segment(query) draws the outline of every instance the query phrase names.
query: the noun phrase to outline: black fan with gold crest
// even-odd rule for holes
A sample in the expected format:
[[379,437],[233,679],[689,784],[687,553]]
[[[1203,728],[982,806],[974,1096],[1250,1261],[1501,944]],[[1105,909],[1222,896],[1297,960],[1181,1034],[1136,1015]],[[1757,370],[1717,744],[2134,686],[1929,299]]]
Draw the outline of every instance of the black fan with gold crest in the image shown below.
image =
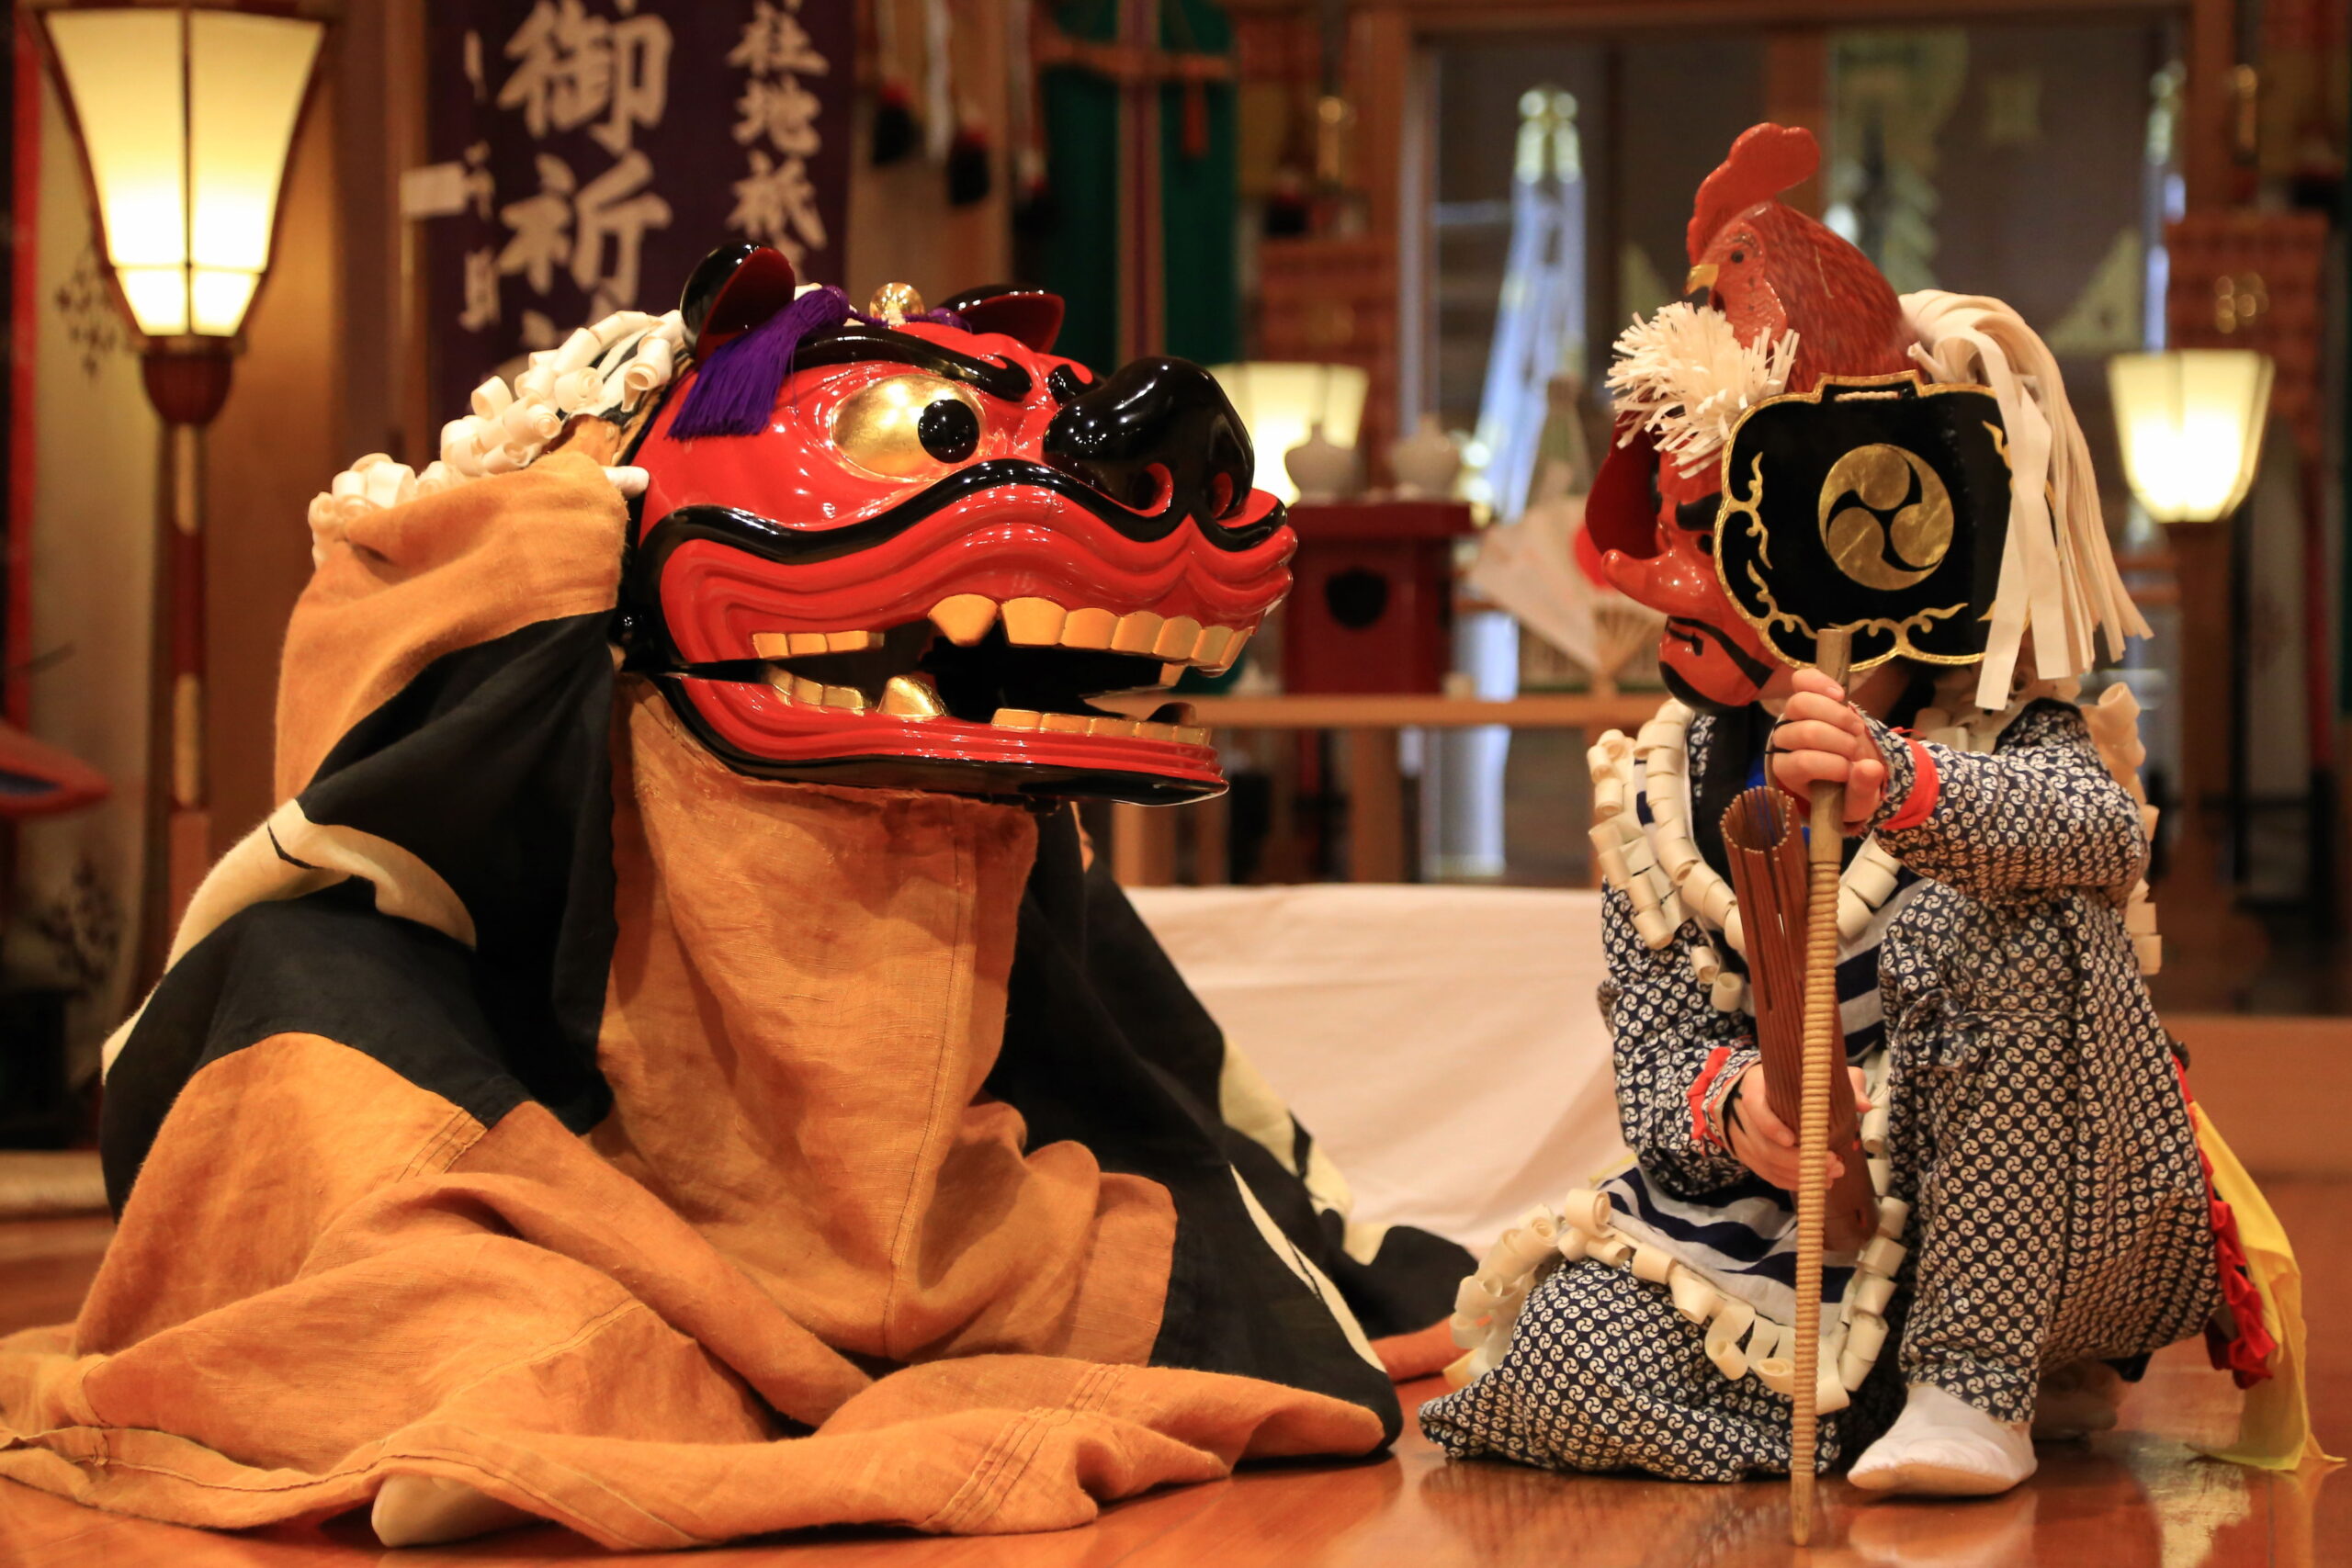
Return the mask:
[[1735,605],[1789,663],[1812,664],[1819,631],[1842,627],[1852,633],[1851,669],[1863,669],[1897,655],[1939,664],[1965,664],[1984,658],[2008,526],[2012,484],[2001,413],[1990,389],[1970,385],[1927,385],[1908,375],[1822,381],[1813,391],[1760,401],[1741,419],[1726,446],[1714,550],[1717,570]]

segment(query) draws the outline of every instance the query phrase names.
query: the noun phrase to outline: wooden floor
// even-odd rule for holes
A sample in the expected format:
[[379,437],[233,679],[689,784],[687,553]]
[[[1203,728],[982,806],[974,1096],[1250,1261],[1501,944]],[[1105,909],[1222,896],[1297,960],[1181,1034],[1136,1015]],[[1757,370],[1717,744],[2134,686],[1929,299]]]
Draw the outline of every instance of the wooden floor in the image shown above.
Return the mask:
[[[1251,1469],[1229,1482],[1148,1496],[1112,1507],[1090,1529],[1041,1536],[944,1540],[877,1531],[839,1531],[652,1560],[689,1568],[1617,1568],[1789,1563],[1960,1568],[2248,1568],[2259,1564],[2352,1564],[2352,1478],[2318,1470],[2284,1477],[2196,1460],[2188,1444],[2223,1440],[2233,1428],[2236,1395],[2192,1343],[2164,1353],[2126,1403],[2123,1427],[2089,1444],[2045,1446],[2039,1475],[2009,1497],[1979,1503],[1867,1502],[1842,1483],[1829,1483],[1827,1528],[1809,1553],[1786,1546],[1785,1484],[1690,1485],[1613,1477],[1564,1477],[1497,1463],[1447,1464],[1409,1427],[1394,1457],[1377,1462]],[[102,1515],[0,1482],[0,1564],[7,1568],[288,1568],[580,1562],[605,1554],[553,1528],[507,1533],[451,1549],[384,1554],[356,1517],[317,1529],[218,1536]],[[2312,1391],[2322,1434],[2341,1450],[2352,1442],[2352,1182],[2296,1179],[2268,1189],[2303,1258],[2313,1347]],[[104,1247],[107,1225],[88,1219],[0,1224],[0,1331],[71,1315]],[[1406,1390],[1408,1407],[1439,1391],[1433,1382]]]

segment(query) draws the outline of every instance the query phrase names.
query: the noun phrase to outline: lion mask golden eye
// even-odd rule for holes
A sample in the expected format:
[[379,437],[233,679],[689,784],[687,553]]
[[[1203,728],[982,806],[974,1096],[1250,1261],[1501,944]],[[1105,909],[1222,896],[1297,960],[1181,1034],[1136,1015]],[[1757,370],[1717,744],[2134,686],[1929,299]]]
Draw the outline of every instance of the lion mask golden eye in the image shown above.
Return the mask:
[[833,444],[853,464],[885,478],[918,478],[970,457],[978,448],[982,424],[978,399],[967,388],[941,378],[920,373],[889,376],[865,387],[842,401],[833,416]]

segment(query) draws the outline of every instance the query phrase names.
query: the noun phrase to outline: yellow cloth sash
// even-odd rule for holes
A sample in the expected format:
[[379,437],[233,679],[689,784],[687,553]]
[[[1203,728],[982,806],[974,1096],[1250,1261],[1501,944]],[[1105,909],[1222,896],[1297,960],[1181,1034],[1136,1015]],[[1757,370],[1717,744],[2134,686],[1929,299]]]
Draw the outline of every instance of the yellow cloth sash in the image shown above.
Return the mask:
[[2260,1190],[2198,1104],[2190,1107],[2200,1147],[2211,1164],[2215,1195],[2231,1207],[2269,1329],[2277,1344],[2270,1366],[2272,1376],[2245,1392],[2237,1439],[2227,1449],[2201,1450],[2215,1458],[2265,1469],[2293,1470],[2311,1461],[2341,1462],[2323,1450],[2312,1429],[2305,1381],[2306,1334],[2301,1303],[2300,1269],[2284,1229]]

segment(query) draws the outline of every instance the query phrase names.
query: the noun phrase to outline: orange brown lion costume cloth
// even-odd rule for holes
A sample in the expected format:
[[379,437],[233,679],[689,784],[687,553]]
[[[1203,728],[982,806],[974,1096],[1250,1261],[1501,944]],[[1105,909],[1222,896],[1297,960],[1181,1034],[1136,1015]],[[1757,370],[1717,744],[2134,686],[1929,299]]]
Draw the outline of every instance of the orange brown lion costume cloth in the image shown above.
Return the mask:
[[481,392],[424,474],[367,459],[313,507],[320,564],[288,628],[278,706],[278,809],[220,863],[191,902],[164,979],[110,1045],[102,1145],[120,1227],[78,1320],[0,1340],[0,1475],[105,1508],[217,1529],[322,1517],[367,1505],[390,1545],[549,1518],[611,1548],[680,1548],[820,1523],[982,1533],[1066,1528],[1150,1486],[1223,1476],[1240,1459],[1375,1452],[1401,1421],[1374,1337],[1425,1330],[1446,1314],[1467,1258],[1433,1235],[1352,1224],[1329,1161],[1220,1035],[1082,840],[1069,795],[1181,799],[1219,787],[1213,752],[1154,692],[1188,665],[1227,663],[1288,581],[1281,505],[1250,489],[1248,437],[1204,373],[1148,360],[1101,381],[1048,352],[1059,303],[1015,289],[857,313],[768,252],[718,253],[669,317],[616,316]]

